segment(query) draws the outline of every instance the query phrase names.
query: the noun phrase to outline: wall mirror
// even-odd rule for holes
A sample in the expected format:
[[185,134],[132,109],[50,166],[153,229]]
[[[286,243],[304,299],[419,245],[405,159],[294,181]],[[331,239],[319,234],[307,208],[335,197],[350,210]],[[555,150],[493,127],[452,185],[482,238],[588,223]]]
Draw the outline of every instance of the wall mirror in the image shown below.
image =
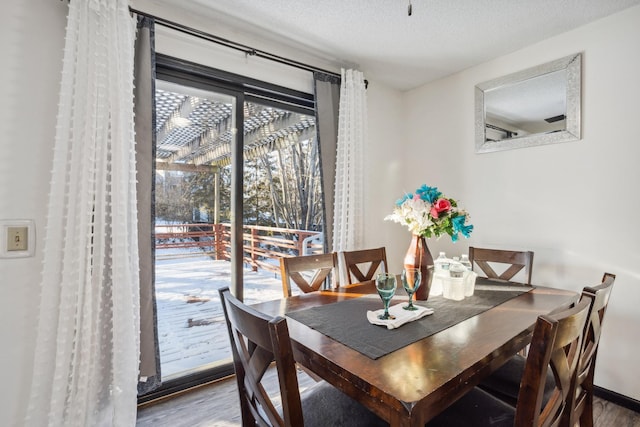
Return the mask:
[[581,54],[575,54],[560,59],[479,84],[475,88],[475,107],[476,153],[482,153],[578,140],[581,132],[580,114],[581,98]]

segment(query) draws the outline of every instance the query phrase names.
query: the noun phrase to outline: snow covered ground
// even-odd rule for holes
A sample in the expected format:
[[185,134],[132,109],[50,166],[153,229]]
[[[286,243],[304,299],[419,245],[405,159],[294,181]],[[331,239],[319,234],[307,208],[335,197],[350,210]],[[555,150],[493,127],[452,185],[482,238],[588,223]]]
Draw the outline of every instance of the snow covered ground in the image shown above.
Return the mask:
[[[158,330],[162,376],[165,380],[172,376],[204,365],[231,357],[227,331],[217,289],[230,285],[231,262],[213,260],[207,256],[195,254],[188,257],[168,258],[160,257],[156,264],[156,287]],[[280,276],[273,273],[261,270],[254,272],[249,269],[244,270],[244,299],[247,304],[282,298],[283,294]]]

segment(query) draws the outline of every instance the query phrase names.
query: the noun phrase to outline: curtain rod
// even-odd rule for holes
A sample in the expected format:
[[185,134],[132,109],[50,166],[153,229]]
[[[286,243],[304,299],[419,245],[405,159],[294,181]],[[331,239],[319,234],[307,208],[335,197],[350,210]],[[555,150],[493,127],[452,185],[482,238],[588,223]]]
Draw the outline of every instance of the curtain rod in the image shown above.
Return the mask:
[[255,56],[307,71],[313,72],[315,71],[320,72],[334,76],[341,77],[340,74],[326,70],[307,64],[270,53],[242,44],[190,27],[134,9],[130,7],[129,10],[134,13],[153,19],[159,24],[172,29],[236,50],[243,52],[247,55],[251,56]]

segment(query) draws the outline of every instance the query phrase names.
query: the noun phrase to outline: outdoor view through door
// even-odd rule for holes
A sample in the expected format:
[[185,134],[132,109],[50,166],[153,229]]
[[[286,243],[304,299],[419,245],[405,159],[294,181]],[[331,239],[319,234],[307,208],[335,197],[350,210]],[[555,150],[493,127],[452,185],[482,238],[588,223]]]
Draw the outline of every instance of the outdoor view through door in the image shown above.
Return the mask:
[[[160,360],[163,382],[229,362],[231,357],[226,327],[218,295],[218,288],[231,285],[231,263],[241,263],[243,274],[242,298],[248,303],[281,298],[283,294],[279,272],[279,258],[323,251],[323,207],[315,119],[312,111],[271,100],[264,102],[250,96],[239,96],[230,91],[196,88],[186,84],[156,80],[155,261],[155,279]],[[242,144],[244,162],[243,183],[243,260],[233,260],[230,254],[231,206],[232,144]],[[236,123],[238,104],[244,111],[242,124]],[[245,129],[240,136],[235,129]]]

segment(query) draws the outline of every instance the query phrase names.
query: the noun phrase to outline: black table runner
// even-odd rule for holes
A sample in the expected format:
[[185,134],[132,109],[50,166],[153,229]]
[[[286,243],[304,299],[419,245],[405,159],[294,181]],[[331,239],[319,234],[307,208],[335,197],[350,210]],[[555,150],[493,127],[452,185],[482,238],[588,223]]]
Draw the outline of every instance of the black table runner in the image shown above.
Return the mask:
[[[396,329],[388,329],[384,326],[373,325],[368,322],[366,315],[367,310],[377,310],[382,308],[382,302],[377,293],[345,301],[286,313],[286,315],[373,359],[377,359],[398,349],[443,330],[533,289],[532,287],[513,284],[487,286],[482,284],[482,280],[478,279],[474,295],[461,301],[448,300],[441,296],[431,297],[426,301],[417,301],[418,305],[433,308],[434,313],[423,318],[406,324]],[[404,300],[396,297],[392,300],[391,305],[406,302],[406,294]]]

